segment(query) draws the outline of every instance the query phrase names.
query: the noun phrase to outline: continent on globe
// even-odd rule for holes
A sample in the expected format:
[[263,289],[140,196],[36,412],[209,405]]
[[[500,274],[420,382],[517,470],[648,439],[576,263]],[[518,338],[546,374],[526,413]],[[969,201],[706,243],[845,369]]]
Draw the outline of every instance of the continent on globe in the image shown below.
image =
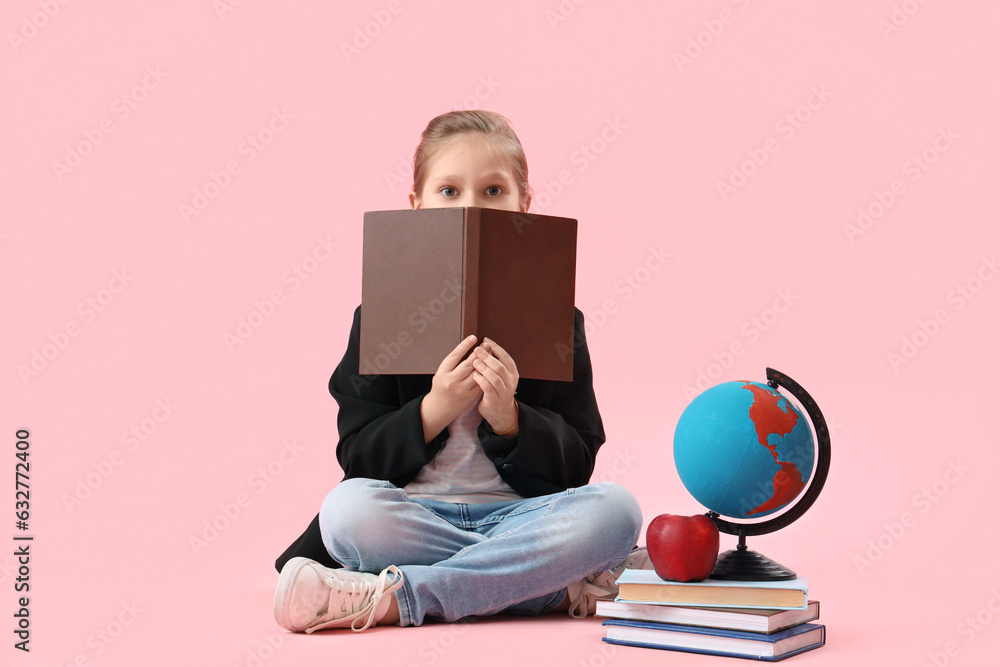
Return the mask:
[[786,412],[780,408],[779,401],[785,401],[781,396],[766,391],[751,382],[742,386],[753,393],[754,401],[749,410],[749,415],[754,424],[759,443],[769,450],[775,461],[781,467],[773,476],[773,491],[772,497],[746,514],[749,515],[770,511],[784,506],[796,497],[804,487],[805,483],[797,466],[793,462],[779,460],[776,446],[768,443],[768,435],[773,434],[783,437],[790,433],[799,422],[798,414],[791,410]]
[[772,514],[790,505],[802,494],[811,475],[815,454],[815,445],[808,420],[803,413],[774,387],[753,381],[733,381],[719,384],[703,392],[688,405],[679,419],[674,435],[674,461],[679,477],[691,494],[706,507],[720,515],[741,519],[752,519]]

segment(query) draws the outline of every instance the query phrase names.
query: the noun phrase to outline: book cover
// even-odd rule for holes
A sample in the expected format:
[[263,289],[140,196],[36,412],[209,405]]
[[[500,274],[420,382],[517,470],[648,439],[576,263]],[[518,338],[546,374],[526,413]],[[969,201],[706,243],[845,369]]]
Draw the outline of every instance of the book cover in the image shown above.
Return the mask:
[[809,600],[806,609],[785,610],[674,606],[606,600],[597,600],[596,615],[611,618],[745,631],[769,634],[820,618],[819,601]]
[[666,581],[658,577],[654,570],[632,570],[626,569],[618,579],[619,591],[617,601],[667,605],[783,609],[806,609],[808,580],[804,578],[786,581],[740,581],[707,579],[700,582],[680,582]]
[[606,629],[604,641],[617,644],[691,652],[723,656],[750,658],[771,661],[776,661],[823,646],[826,640],[826,626],[819,624],[806,623],[771,634],[767,634],[637,621],[611,619],[602,622]]
[[444,357],[469,334],[493,339],[513,357],[522,378],[572,381],[577,221],[573,219],[475,207],[365,212],[364,220],[360,374],[433,374]]

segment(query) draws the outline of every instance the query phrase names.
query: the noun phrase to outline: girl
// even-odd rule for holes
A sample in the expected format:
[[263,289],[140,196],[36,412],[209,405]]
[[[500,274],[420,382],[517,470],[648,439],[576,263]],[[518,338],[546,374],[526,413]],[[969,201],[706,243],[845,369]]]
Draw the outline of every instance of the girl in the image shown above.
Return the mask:
[[[641,511],[631,493],[613,482],[588,484],[595,457],[606,437],[594,394],[582,313],[576,309],[573,382],[519,380],[516,362],[496,341],[469,336],[441,361],[435,375],[358,376],[360,307],[355,312],[347,350],[328,385],[339,406],[337,455],[346,478],[329,493],[309,530],[278,559],[279,577],[274,606],[275,620],[287,630],[308,632],[337,626],[362,630],[374,624],[419,625],[429,618],[447,621],[502,612],[531,615],[564,609],[577,618],[594,612],[595,598],[615,596],[615,570],[646,565],[645,549],[630,552],[641,527]],[[438,116],[427,125],[415,154],[411,208],[475,206],[527,212],[531,199],[523,147],[503,117],[487,111],[458,111]]]

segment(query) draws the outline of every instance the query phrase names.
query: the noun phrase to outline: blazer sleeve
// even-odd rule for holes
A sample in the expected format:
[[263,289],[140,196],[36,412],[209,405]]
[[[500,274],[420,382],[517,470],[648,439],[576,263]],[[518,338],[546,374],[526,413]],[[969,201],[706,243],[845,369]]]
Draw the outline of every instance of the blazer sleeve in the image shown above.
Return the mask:
[[329,390],[339,405],[337,458],[347,478],[362,477],[389,481],[398,486],[403,486],[415,477],[419,471],[443,446],[448,434],[446,429],[429,443],[424,442],[420,405],[424,394],[404,397],[397,375],[360,375],[360,305],[355,312],[347,350],[329,382]]
[[526,497],[544,495],[587,484],[593,471],[597,453],[606,438],[593,387],[593,373],[585,336],[583,313],[576,308],[574,327],[573,381],[569,382],[537,382],[529,399],[519,401],[519,432],[517,438],[507,438],[493,433],[486,422],[481,425],[479,435],[485,452],[495,463],[500,474],[511,487]]

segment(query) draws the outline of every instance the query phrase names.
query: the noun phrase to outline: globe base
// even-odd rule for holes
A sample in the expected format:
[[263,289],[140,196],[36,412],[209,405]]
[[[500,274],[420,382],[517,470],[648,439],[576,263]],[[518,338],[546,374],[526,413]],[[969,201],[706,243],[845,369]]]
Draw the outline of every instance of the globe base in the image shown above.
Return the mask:
[[748,550],[744,545],[735,549],[729,550],[720,555],[710,577],[714,579],[744,581],[781,581],[792,580],[798,577],[795,572],[753,550]]

